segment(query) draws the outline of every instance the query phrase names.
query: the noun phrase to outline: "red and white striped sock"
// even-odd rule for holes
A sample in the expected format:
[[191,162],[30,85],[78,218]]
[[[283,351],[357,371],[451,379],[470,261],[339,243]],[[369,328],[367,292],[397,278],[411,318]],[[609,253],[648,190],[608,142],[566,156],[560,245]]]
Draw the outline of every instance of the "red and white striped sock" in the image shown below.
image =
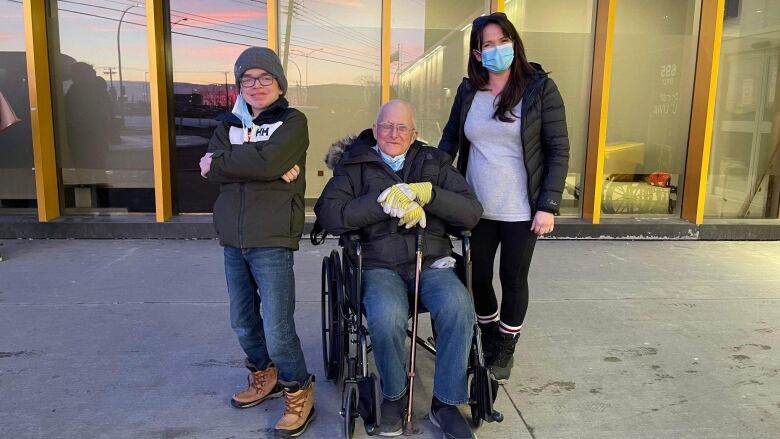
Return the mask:
[[496,311],[496,312],[488,316],[484,316],[478,315],[477,316],[478,323],[483,325],[498,321],[499,321],[498,311]]
[[502,321],[500,321],[499,328],[499,332],[506,334],[509,334],[515,336],[519,335],[521,331],[522,325],[518,326],[511,326]]

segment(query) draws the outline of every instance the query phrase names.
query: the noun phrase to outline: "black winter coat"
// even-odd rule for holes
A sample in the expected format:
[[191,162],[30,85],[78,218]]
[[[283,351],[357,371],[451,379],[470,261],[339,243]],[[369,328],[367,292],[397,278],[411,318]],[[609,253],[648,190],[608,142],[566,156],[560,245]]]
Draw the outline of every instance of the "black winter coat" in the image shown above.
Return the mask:
[[[289,108],[286,99],[281,97],[253,121],[258,127],[258,141],[243,142],[243,128],[240,120],[230,113],[218,118],[224,122],[217,127],[208,145],[208,151],[213,153],[210,171],[207,175],[209,182],[220,184],[220,192],[213,209],[214,223],[221,245],[242,248],[267,247],[286,247],[297,251],[304,224],[304,206],[306,153],[309,143],[307,120],[304,114],[293,108]],[[280,177],[297,164],[300,168],[299,177],[292,183],[285,183]]]
[[[524,152],[524,161],[527,172],[529,202],[532,212],[540,210],[552,213],[559,212],[565,180],[568,171],[569,145],[564,104],[556,85],[542,69],[539,64],[530,63],[538,70],[524,92],[521,110],[521,135]],[[457,155],[457,168],[465,177],[467,168],[471,143],[464,133],[464,125],[476,91],[468,78],[464,78],[458,89],[449,119],[444,129],[439,147],[455,159]]]
[[428,267],[436,259],[451,255],[452,245],[447,233],[453,228],[470,229],[476,225],[482,213],[482,207],[464,179],[452,165],[451,158],[441,151],[417,141],[413,143],[407,153],[402,171],[403,179],[385,164],[377,151],[372,148],[377,144],[371,130],[365,130],[356,138],[348,140],[346,144],[335,144],[334,148],[344,147],[344,151],[334,170],[334,174],[325,187],[314,208],[318,221],[330,233],[338,235],[354,231],[359,232],[362,247],[364,268],[390,268],[407,278],[413,277],[416,245],[416,228],[408,229],[398,226],[399,219],[386,214],[377,200],[381,192],[391,186],[401,182],[431,182],[433,186],[433,199],[424,207],[427,223],[424,234],[424,266]]

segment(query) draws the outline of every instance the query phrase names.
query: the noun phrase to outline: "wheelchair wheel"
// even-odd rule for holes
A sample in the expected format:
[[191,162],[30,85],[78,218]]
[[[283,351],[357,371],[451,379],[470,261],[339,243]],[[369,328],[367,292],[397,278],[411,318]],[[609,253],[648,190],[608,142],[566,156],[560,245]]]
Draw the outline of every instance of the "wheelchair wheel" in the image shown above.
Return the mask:
[[353,385],[351,385],[346,388],[346,398],[344,404],[344,426],[345,438],[350,439],[353,437],[355,428],[355,419],[359,416],[357,408],[358,401],[357,388]]
[[323,359],[326,379],[339,383],[343,374],[343,344],[339,342],[344,333],[344,325],[339,312],[339,297],[341,289],[341,277],[338,253],[334,250],[330,256],[323,259],[322,274],[322,294],[321,303],[322,325]]
[[345,307],[345,299],[344,274],[340,259],[338,252],[334,250],[331,254],[332,273],[331,290],[332,328],[331,355],[330,360],[333,367],[335,384],[342,386],[346,371],[346,363],[349,345],[349,335],[347,332],[347,324],[344,311]]
[[333,355],[332,348],[333,313],[331,287],[330,289],[331,270],[329,257],[324,257],[322,262],[321,285],[321,309],[322,343],[323,365],[327,380],[334,380],[335,371],[331,364],[331,359]]
[[483,420],[482,413],[480,413],[479,400],[477,394],[476,376],[472,374],[471,379],[469,383],[469,403],[472,421],[474,427],[479,428],[482,424]]

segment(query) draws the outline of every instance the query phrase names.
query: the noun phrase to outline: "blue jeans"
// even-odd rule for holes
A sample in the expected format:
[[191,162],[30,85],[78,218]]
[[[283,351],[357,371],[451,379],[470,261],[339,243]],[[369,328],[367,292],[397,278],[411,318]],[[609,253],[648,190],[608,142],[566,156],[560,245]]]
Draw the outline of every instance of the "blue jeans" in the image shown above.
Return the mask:
[[[451,268],[443,269],[427,269],[422,272],[420,283],[420,302],[431,314],[437,334],[436,345],[437,349],[433,393],[442,402],[454,405],[463,404],[468,401],[467,388],[467,365],[475,321],[473,303],[468,291]],[[407,391],[407,366],[408,354],[405,347],[406,333],[409,321],[410,303],[414,289],[414,279],[406,280],[390,269],[364,269],[362,281],[364,306],[375,359],[382,381],[383,396],[390,400],[399,400]]]
[[[285,248],[254,248],[242,249],[225,246],[224,251],[224,261],[230,304],[230,314],[231,326],[237,336],[241,346],[251,363],[259,369],[265,369],[272,363],[277,367],[281,384],[287,388],[305,384],[309,377],[299,339],[296,332],[294,319],[295,301],[295,287],[292,250]],[[260,313],[262,305],[262,318]]]

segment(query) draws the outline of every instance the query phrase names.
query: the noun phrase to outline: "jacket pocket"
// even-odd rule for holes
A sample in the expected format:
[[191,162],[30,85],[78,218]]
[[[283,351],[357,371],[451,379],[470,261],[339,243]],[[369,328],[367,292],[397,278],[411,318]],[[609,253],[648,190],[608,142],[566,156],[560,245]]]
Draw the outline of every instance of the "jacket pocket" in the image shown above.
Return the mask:
[[290,235],[292,214],[292,202],[293,192],[288,190],[267,189],[260,191],[254,188],[251,190],[247,190],[244,219],[244,241],[247,246],[259,246],[265,244],[270,240],[289,239]]
[[237,220],[239,213],[239,191],[232,187],[228,188],[223,186],[215,202],[213,209],[213,221],[216,233],[223,245],[238,246],[238,228]]

